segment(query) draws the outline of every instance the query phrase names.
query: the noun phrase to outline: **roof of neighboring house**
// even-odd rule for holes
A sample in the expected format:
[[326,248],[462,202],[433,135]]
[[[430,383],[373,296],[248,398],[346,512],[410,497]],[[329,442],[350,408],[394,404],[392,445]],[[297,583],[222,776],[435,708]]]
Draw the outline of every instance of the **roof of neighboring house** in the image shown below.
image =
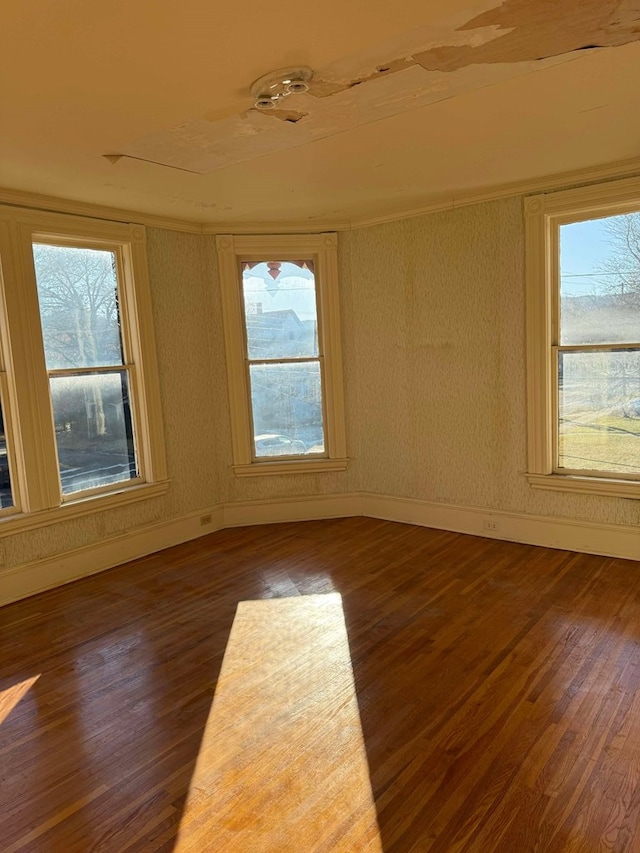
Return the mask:
[[280,310],[247,315],[247,326],[267,326],[271,328],[276,328],[284,326],[287,321],[293,320],[301,329],[304,325],[296,313],[291,309]]

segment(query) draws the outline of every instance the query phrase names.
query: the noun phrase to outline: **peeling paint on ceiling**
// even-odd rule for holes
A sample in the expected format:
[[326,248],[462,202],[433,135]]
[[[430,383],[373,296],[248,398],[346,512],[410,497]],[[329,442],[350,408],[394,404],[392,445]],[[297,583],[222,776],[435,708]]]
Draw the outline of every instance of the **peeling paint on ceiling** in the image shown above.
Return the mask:
[[[457,41],[448,39],[424,48],[414,45],[410,53],[400,53],[378,65],[373,71],[360,77],[357,82],[366,82],[381,74],[391,74],[413,65],[418,65],[429,71],[452,72],[469,65],[505,63],[516,63],[546,59],[586,49],[620,46],[640,39],[640,7],[636,0],[516,0],[506,0],[499,6],[482,12],[456,28]],[[314,77],[314,94],[321,96],[332,93],[332,82],[320,79]]]
[[361,55],[346,58],[314,73],[309,93],[289,96],[286,108],[263,112],[251,108],[240,114],[212,121],[193,117],[176,126],[124,145],[116,154],[105,155],[113,163],[122,156],[202,174],[279,151],[293,148],[374,122],[564,62],[579,59],[587,48],[611,48],[640,40],[640,8],[635,0],[506,0],[499,7],[491,0],[435,27],[422,28],[386,44],[380,44]]

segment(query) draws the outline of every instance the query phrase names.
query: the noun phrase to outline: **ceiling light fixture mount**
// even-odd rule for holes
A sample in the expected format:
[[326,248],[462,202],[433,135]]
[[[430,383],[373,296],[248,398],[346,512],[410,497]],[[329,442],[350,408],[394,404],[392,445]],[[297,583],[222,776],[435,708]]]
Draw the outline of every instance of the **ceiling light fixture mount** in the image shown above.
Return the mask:
[[280,100],[292,94],[301,94],[309,91],[309,83],[313,74],[312,68],[306,66],[297,66],[277,70],[262,76],[253,83],[249,89],[254,100],[255,109],[264,110],[271,109],[277,106]]

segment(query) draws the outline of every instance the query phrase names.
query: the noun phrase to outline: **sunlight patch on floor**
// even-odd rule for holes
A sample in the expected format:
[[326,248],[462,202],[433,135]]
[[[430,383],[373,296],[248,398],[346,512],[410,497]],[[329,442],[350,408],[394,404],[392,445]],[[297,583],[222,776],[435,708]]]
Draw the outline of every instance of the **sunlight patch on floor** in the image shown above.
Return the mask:
[[280,853],[343,853],[378,853],[382,851],[356,694],[341,596],[332,594],[240,602],[238,606],[185,806],[174,851],[223,850],[227,853],[265,853],[276,850]]
[[11,712],[41,675],[39,673],[31,678],[25,680],[0,691],[0,723],[1,725]]

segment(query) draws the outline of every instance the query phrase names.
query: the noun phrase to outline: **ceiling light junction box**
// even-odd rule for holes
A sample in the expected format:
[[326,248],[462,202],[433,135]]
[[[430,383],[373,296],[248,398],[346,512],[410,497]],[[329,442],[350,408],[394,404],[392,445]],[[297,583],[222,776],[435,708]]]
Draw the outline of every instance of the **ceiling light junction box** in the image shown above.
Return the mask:
[[251,85],[250,91],[254,101],[255,108],[262,110],[275,108],[280,100],[292,94],[301,94],[309,91],[309,82],[313,74],[312,68],[305,66],[298,66],[289,68],[279,69],[262,76]]

